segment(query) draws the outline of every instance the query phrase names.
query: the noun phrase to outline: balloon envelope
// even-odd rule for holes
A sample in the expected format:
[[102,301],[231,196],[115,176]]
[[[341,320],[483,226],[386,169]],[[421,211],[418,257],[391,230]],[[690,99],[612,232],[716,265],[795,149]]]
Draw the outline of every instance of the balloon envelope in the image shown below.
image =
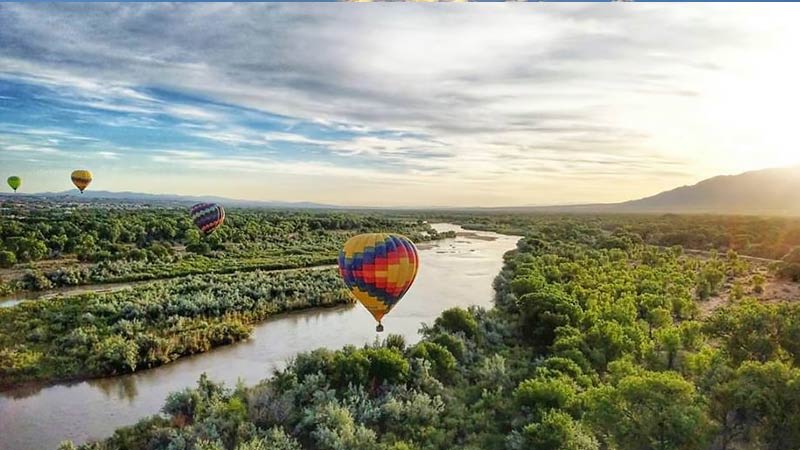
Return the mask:
[[10,176],[7,180],[8,185],[16,192],[17,189],[21,186],[22,180],[20,177],[16,176]]
[[200,203],[193,206],[190,210],[190,214],[196,226],[205,234],[209,234],[218,228],[223,224],[225,216],[224,208],[220,205],[213,203]]
[[339,254],[338,261],[340,273],[345,283],[350,289],[352,294],[373,316],[379,322],[378,331],[382,330],[381,320],[402,298],[412,284],[417,274],[419,262],[417,250],[413,243],[404,236],[382,233],[370,233],[354,236],[348,240]]
[[88,187],[92,180],[92,175],[90,171],[86,170],[74,170],[71,175],[71,179],[74,185],[79,189],[81,193]]

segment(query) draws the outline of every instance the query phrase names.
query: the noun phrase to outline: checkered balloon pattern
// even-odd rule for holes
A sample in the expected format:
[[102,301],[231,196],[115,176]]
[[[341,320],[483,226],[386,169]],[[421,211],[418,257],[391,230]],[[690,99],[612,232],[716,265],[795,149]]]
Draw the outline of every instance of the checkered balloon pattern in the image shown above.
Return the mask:
[[417,274],[419,262],[417,251],[413,243],[404,236],[382,233],[371,233],[355,236],[348,240],[339,254],[338,263],[341,276],[353,295],[374,317],[380,323],[383,317],[396,305],[411,286]]
[[220,205],[212,203],[200,203],[193,206],[190,210],[190,214],[195,224],[204,234],[208,235],[218,228],[223,224],[225,217],[224,208]]

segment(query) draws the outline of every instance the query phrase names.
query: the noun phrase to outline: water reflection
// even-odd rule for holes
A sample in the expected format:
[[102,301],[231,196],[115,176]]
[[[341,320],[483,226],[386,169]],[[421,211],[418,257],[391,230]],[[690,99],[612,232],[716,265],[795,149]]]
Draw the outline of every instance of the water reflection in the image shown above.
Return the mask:
[[109,399],[114,400],[126,401],[131,404],[136,398],[138,393],[136,378],[126,376],[118,378],[108,378],[92,380],[87,381],[87,385],[97,388]]

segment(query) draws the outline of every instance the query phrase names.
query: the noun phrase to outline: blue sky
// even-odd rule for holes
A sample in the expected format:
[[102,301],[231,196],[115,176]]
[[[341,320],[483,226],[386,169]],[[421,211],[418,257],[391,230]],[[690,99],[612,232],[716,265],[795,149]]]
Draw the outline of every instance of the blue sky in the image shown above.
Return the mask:
[[179,4],[0,4],[0,175],[21,174],[27,193],[69,189],[69,170],[86,167],[96,174],[92,188],[377,206],[444,205],[522,205],[626,200],[719,174],[798,162],[791,110],[800,98],[795,81],[800,73],[791,46],[800,36],[794,29],[800,10],[792,5],[698,5],[672,6],[615,4],[593,5],[397,5]]

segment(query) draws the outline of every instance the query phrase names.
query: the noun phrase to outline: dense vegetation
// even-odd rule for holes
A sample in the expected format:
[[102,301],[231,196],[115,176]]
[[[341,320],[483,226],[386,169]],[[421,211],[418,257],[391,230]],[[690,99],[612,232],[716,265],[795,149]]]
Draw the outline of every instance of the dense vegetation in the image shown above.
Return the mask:
[[687,249],[724,252],[732,250],[742,255],[773,260],[779,274],[794,281],[800,281],[800,219],[780,217],[693,215],[597,215],[591,216],[579,215],[507,215],[496,214],[478,216],[474,215],[464,216],[460,215],[440,216],[443,219],[462,223],[468,228],[500,231],[515,234],[523,234],[533,224],[545,232],[555,228],[569,228],[573,235],[583,232],[593,233],[599,246],[609,248],[629,245],[633,243],[644,243],[662,247],[681,246]]
[[[336,351],[322,349],[298,356],[289,367],[254,387],[225,388],[203,377],[195,388],[171,394],[160,415],[120,430],[105,442],[83,445],[83,449],[237,449],[397,450],[424,449],[586,450],[798,449],[800,445],[800,311],[798,304],[764,303],[751,298],[763,288],[763,273],[731,251],[723,257],[696,258],[684,255],[680,247],[664,248],[642,245],[639,233],[608,230],[594,219],[542,219],[513,224],[526,235],[496,280],[496,307],[489,311],[452,309],[423,330],[424,340],[408,347],[398,335],[362,348],[349,347]],[[721,293],[731,300],[717,308],[705,309],[709,298]]]
[[0,206],[0,269],[0,294],[21,290],[42,290],[57,287],[99,283],[158,279],[203,273],[230,273],[244,270],[294,268],[333,263],[340,247],[349,236],[363,232],[388,231],[404,234],[416,241],[438,238],[437,233],[422,221],[398,219],[383,215],[328,212],[287,212],[245,209],[228,210],[224,226],[209,236],[202,236],[191,221],[185,208],[143,207],[119,208],[95,207],[84,205],[17,204],[8,202]]
[[182,356],[206,351],[213,347],[238,341],[249,336],[252,324],[274,314],[304,308],[335,305],[351,302],[334,268],[320,270],[302,269],[280,272],[256,271],[231,275],[207,274],[153,283],[110,293],[81,295],[44,301],[25,302],[12,308],[0,308],[0,387],[25,381],[65,379],[119,374],[168,363]]

